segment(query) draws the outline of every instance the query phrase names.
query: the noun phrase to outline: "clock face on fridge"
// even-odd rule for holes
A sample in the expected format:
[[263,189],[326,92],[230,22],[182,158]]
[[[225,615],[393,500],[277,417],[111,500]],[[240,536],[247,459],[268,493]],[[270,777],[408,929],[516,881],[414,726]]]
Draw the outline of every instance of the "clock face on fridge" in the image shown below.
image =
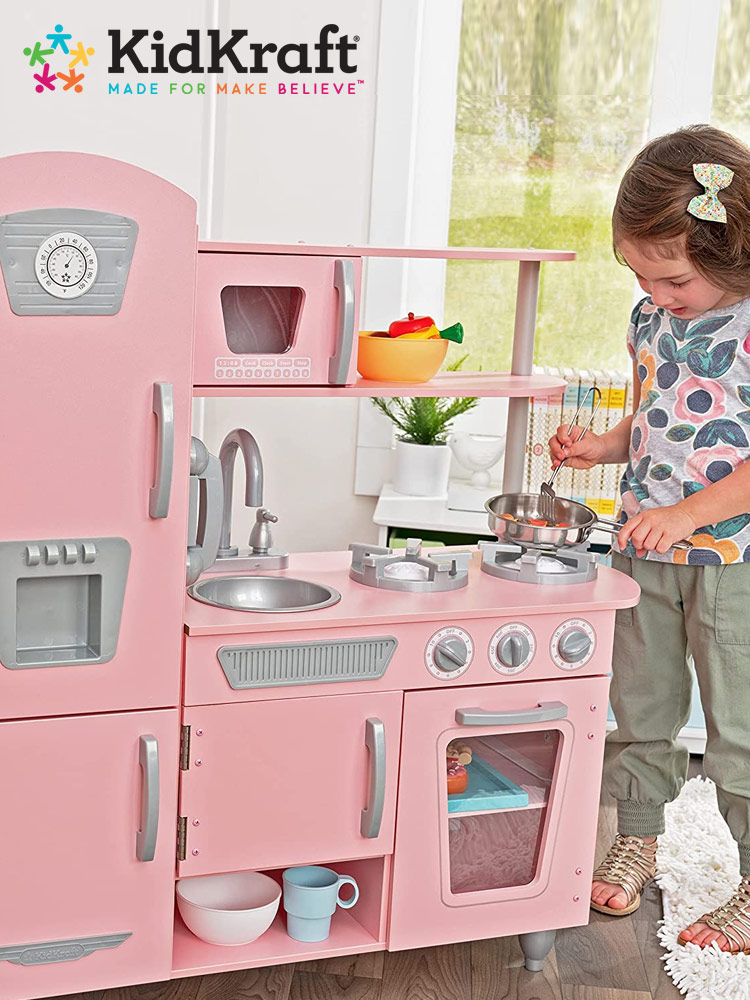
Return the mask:
[[46,292],[60,299],[73,299],[85,294],[94,283],[98,268],[98,260],[93,246],[82,236],[73,232],[58,232],[47,238],[39,248],[35,260],[35,273],[39,283]]

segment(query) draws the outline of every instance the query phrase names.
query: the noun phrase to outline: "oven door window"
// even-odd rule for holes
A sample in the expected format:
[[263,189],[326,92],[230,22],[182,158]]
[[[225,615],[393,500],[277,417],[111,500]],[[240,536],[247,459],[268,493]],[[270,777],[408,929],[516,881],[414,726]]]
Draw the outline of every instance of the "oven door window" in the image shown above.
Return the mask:
[[[526,885],[536,878],[550,810],[552,792],[563,740],[560,730],[551,729],[516,733],[491,734],[453,739],[446,748],[446,766],[449,776],[446,783],[449,885],[452,894],[472,893]],[[452,789],[467,788],[449,793],[448,779]]]
[[284,354],[293,346],[299,324],[304,297],[303,288],[286,286],[256,285],[230,285],[221,290],[221,307],[228,350],[235,354]]

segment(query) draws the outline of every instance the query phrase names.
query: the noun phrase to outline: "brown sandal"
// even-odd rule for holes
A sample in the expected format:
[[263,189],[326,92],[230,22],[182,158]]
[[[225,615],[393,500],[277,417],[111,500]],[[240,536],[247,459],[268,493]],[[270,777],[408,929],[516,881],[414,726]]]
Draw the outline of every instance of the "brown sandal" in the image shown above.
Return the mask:
[[[750,876],[746,876],[740,883],[738,888],[730,899],[724,904],[709,913],[705,914],[692,923],[704,923],[710,928],[723,934],[730,945],[729,954],[750,954]],[[678,938],[678,944],[685,945],[693,942],[682,939],[681,934]]]
[[625,916],[635,911],[640,906],[642,890],[655,878],[657,842],[645,843],[640,837],[619,835],[602,862],[593,873],[593,880],[607,882],[621,887],[625,892],[628,902],[627,906],[619,909],[591,901],[590,905],[595,911],[609,915]]

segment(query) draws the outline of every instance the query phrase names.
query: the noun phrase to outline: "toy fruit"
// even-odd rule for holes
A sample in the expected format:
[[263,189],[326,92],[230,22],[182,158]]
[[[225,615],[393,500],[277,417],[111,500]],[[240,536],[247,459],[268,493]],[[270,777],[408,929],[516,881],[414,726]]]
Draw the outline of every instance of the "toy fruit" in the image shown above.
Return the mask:
[[468,788],[468,772],[461,764],[448,765],[447,772],[447,791],[449,795],[462,793]]
[[389,336],[407,339],[439,339],[450,340],[456,343],[462,343],[464,330],[460,322],[442,331],[439,330],[430,316],[416,316],[410,311],[406,318],[394,321],[389,326]]

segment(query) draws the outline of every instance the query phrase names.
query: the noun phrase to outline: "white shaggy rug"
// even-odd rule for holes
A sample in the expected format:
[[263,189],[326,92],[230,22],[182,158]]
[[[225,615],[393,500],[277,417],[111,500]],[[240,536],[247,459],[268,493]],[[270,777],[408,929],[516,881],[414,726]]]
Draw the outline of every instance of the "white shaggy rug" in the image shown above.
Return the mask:
[[666,807],[666,833],[659,838],[657,882],[663,893],[664,918],[658,933],[660,942],[667,949],[663,959],[669,975],[686,1000],[750,1000],[750,956],[725,954],[716,947],[702,949],[694,945],[681,946],[676,942],[679,932],[700,916],[726,901],[740,882],[737,848],[718,810],[714,783],[698,776],[687,782],[677,800]]

